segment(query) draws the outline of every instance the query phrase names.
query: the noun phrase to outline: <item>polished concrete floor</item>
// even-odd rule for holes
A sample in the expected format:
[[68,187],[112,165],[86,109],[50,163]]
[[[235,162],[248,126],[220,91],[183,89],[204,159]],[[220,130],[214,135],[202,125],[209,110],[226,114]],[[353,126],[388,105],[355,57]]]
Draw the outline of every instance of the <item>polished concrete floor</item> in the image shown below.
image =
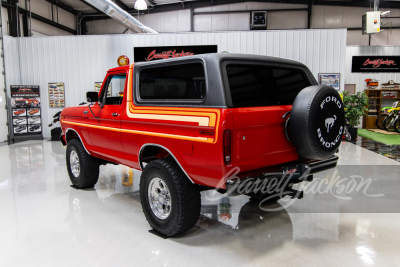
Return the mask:
[[[299,211],[298,203],[306,203],[308,207],[320,203],[324,212],[327,197],[316,194],[307,194],[293,205],[276,212],[261,210],[257,203],[244,196],[232,197],[221,195],[216,200],[206,196],[210,191],[202,193],[202,214],[196,226],[186,234],[175,238],[163,239],[148,232],[150,228],[142,212],[138,191],[140,172],[131,170],[123,166],[102,166],[99,181],[92,190],[76,190],[71,188],[65,164],[65,150],[59,142],[41,141],[36,140],[0,147],[0,262],[1,266],[211,266],[400,266],[400,214],[395,212],[382,213],[378,211],[362,213],[328,209],[324,213]],[[386,166],[400,170],[400,163],[353,144],[343,143],[340,153],[339,165]],[[283,203],[270,204],[274,207],[284,207]]]
[[396,161],[400,162],[400,145],[389,145],[375,141],[371,139],[364,137],[358,136],[356,144],[371,151],[375,152],[379,154],[392,159]]

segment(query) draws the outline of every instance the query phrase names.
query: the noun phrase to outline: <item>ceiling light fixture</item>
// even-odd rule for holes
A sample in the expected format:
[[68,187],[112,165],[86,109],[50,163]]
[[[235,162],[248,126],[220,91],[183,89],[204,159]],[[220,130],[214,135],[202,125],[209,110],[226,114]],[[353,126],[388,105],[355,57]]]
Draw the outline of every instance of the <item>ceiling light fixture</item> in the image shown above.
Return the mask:
[[136,0],[134,7],[135,9],[140,10],[147,10],[147,2],[146,4],[145,0]]

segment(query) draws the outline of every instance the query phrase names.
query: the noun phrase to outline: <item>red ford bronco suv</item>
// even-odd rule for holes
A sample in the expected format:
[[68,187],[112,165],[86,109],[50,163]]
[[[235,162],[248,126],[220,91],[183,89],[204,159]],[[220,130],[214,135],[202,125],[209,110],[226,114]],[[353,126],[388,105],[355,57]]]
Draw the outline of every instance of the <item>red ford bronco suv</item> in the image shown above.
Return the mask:
[[78,188],[94,187],[99,178],[99,165],[108,163],[125,165],[142,171],[140,186],[140,196],[144,213],[150,225],[158,232],[166,236],[171,236],[183,233],[195,225],[199,217],[201,204],[200,191],[215,188],[225,193],[233,183],[228,174],[234,169],[239,170],[236,181],[240,183],[255,175],[270,172],[302,175],[307,172],[308,179],[313,173],[336,167],[338,157],[334,155],[340,145],[344,122],[344,113],[342,101],[337,91],[331,87],[318,84],[309,69],[304,65],[293,61],[263,56],[232,54],[205,54],[181,58],[169,59],[152,62],[141,62],[109,70],[105,78],[100,92],[87,92],[87,101],[92,104],[64,108],[60,116],[62,131],[61,142],[67,146],[66,161],[71,183]]

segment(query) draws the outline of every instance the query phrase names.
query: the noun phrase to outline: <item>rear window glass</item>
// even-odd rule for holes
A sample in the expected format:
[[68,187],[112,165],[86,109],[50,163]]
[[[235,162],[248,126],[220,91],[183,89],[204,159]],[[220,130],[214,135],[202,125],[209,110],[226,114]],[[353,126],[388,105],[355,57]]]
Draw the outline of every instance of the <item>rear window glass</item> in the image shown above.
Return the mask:
[[199,63],[191,63],[187,64],[173,65],[151,68],[142,69],[139,74],[139,93],[141,99],[158,99],[162,100],[167,99],[175,100],[176,99],[189,100],[202,99],[205,97],[206,89],[205,76],[203,64]]
[[228,64],[226,67],[226,71],[231,94],[233,107],[252,107],[263,106],[286,105],[292,105],[298,93],[304,88],[310,85],[310,83],[303,72],[303,71],[295,69],[282,68],[253,64]]

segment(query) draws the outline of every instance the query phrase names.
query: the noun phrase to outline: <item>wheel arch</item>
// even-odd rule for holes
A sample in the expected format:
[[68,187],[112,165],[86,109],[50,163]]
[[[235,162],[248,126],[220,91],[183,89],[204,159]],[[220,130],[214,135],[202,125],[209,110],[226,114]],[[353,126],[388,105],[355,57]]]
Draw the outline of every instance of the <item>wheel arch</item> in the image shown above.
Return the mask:
[[67,128],[65,131],[65,140],[68,145],[68,141],[72,139],[79,139],[87,153],[90,155],[92,154],[87,150],[87,149],[81,137],[78,132],[74,129],[70,128]]
[[[194,183],[193,181],[184,169],[177,159],[169,149],[164,146],[158,144],[152,143],[147,143],[142,145],[139,151],[138,158],[139,166],[142,171],[144,169],[143,164],[146,160],[142,157],[144,156],[146,152],[151,154],[152,155],[148,162],[157,159],[156,155],[160,154],[161,155],[165,155],[166,152],[167,154],[164,158],[169,155],[171,156],[178,165],[183,172],[193,185]],[[154,148],[157,148],[156,153],[153,151],[148,151],[152,149],[154,150]]]

